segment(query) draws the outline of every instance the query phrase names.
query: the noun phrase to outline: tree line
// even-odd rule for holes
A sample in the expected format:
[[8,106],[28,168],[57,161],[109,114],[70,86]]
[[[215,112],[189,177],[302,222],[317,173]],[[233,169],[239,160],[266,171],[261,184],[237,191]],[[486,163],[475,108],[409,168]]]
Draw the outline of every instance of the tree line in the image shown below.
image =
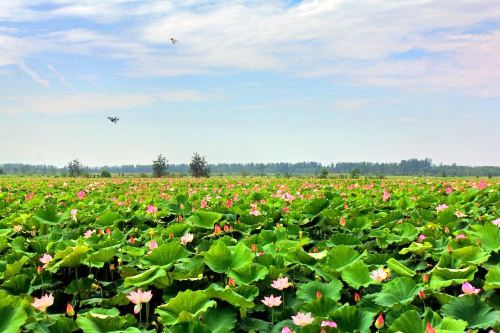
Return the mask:
[[151,174],[159,176],[172,175],[185,175],[190,174],[196,177],[207,177],[211,174],[222,175],[279,175],[283,176],[300,175],[312,175],[325,176],[329,174],[349,174],[379,176],[463,176],[500,177],[500,166],[470,166],[433,164],[431,159],[410,159],[392,163],[354,162],[340,162],[328,164],[323,164],[316,162],[282,163],[226,163],[208,164],[205,158],[195,152],[190,163],[180,164],[169,164],[163,155],[158,156],[152,164],[91,167],[78,164],[79,173],[73,171],[72,161],[62,168],[51,165],[37,165],[14,163],[7,163],[0,166],[0,173],[19,175],[72,175],[76,176],[86,174],[113,174]]

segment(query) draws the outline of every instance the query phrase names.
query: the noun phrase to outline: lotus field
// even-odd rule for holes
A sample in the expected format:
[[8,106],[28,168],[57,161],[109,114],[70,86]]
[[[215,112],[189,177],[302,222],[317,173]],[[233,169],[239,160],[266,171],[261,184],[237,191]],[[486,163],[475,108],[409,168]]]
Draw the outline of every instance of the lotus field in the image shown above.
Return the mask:
[[497,332],[500,328],[500,218],[500,181],[496,179],[447,179],[431,178],[343,179],[214,178],[201,180],[188,178],[170,179],[118,179],[0,178],[0,332],[85,332],[176,332],[180,333],[271,332],[395,332],[410,333]]

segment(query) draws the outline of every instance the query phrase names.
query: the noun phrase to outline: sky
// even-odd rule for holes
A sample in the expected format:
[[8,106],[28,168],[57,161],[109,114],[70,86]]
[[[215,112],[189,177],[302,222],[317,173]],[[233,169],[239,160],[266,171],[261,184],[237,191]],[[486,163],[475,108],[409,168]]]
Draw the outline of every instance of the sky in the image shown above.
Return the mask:
[[[396,161],[409,158],[431,158],[434,163],[456,163],[466,165],[500,165],[500,2],[496,0],[234,0],[5,0],[0,7],[0,163],[14,162],[65,165],[71,159],[78,158],[86,165],[149,164],[160,152],[172,163],[188,162],[194,151],[204,155],[209,162],[278,162],[315,161],[325,163],[345,161]],[[110,123],[108,116],[120,117],[118,124]]]

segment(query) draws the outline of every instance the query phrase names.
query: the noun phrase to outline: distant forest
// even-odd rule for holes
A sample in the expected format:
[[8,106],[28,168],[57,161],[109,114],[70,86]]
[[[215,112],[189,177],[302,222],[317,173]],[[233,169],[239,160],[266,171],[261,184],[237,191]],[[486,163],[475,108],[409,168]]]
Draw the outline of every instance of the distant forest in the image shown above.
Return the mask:
[[[221,163],[208,165],[212,175],[271,175],[282,176],[305,175],[318,175],[325,170],[331,174],[349,174],[354,172],[361,175],[382,176],[392,175],[397,176],[417,176],[421,175],[434,176],[481,176],[496,177],[500,176],[500,167],[494,166],[469,166],[433,164],[431,159],[409,159],[394,163],[350,162],[341,162],[325,165],[315,162],[285,163]],[[19,175],[68,175],[68,167],[61,168],[50,165],[36,165],[13,163],[0,164],[0,173]],[[152,165],[123,165],[119,166],[84,167],[83,172],[89,175],[100,174],[104,169],[115,175],[138,174],[149,175],[152,171]],[[169,164],[168,173],[172,175],[186,175],[190,172],[188,164]]]

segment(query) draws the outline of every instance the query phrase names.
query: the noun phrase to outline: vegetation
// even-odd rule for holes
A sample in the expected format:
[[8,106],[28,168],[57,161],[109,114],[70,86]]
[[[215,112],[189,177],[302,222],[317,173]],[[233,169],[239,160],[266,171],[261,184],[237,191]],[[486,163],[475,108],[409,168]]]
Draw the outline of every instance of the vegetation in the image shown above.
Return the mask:
[[82,175],[83,173],[83,166],[81,162],[77,159],[74,159],[68,163],[68,168],[69,176],[72,177],[78,177]]
[[194,177],[198,178],[203,177],[210,177],[210,170],[207,163],[205,159],[206,158],[201,156],[197,153],[194,153],[190,164],[189,165],[190,174]]
[[111,173],[107,170],[102,170],[101,173],[101,177],[104,178],[111,178]]
[[3,332],[129,332],[133,333],[174,332],[243,332],[360,333],[491,332],[500,329],[498,294],[500,283],[498,256],[500,249],[500,222],[498,209],[500,180],[415,178],[399,179],[326,179],[230,178],[157,180],[151,179],[88,179],[18,178],[0,178],[0,326]]
[[157,159],[153,161],[152,170],[153,168],[153,177],[160,178],[166,176],[168,167],[167,164],[168,162],[165,157],[160,154],[157,158]]
[[[215,174],[234,175],[258,175],[263,173],[263,169],[267,175],[287,174],[292,175],[316,175],[324,168],[331,174],[348,174],[355,169],[359,169],[362,176],[382,176],[386,175],[401,176],[431,176],[468,177],[472,176],[483,177],[500,177],[500,167],[492,166],[480,166],[476,167],[453,165],[433,165],[429,159],[424,160],[410,159],[395,163],[382,163],[360,162],[349,163],[341,162],[324,165],[314,162],[288,163],[230,163],[208,164],[209,169]],[[6,173],[18,175],[57,175],[68,172],[67,168],[58,168],[54,166],[46,165],[9,164],[0,165]],[[151,165],[123,165],[117,166],[83,167],[83,171],[89,174],[99,174],[101,170],[105,169],[115,174],[138,174],[151,172]],[[189,164],[169,164],[169,172],[173,174],[189,174]]]

